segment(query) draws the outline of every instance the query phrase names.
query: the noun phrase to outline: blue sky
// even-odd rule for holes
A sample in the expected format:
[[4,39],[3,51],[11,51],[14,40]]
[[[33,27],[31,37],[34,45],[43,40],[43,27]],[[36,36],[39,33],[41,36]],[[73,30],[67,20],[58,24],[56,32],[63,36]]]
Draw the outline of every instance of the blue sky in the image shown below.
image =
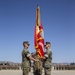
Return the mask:
[[8,61],[17,62],[21,62],[22,58],[21,55],[22,49],[23,51],[23,47],[22,45],[23,41],[28,40],[30,44],[29,49],[30,52],[35,52],[34,45],[34,30],[36,19],[36,10],[38,4],[40,7],[41,15],[41,19],[44,30],[45,41],[50,41],[52,45],[51,44],[51,48],[53,53],[53,62],[58,62],[56,63],[65,62],[75,62],[75,1],[73,0],[0,0],[0,61]]

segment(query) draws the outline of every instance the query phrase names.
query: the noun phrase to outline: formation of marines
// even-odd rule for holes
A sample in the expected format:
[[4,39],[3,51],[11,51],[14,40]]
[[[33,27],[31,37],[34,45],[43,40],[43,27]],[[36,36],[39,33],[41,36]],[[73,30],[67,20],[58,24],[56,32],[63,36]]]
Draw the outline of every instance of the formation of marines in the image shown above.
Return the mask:
[[23,44],[23,48],[24,46],[22,53],[22,67],[23,75],[29,75],[29,73],[31,70],[31,60],[33,60],[33,75],[42,75],[42,71],[44,68],[44,74],[47,75],[51,75],[51,69],[52,61],[52,57],[51,44],[50,42],[46,42],[45,46],[44,46],[46,50],[45,53],[44,57],[40,58],[38,58],[38,57],[37,49],[35,54],[31,54],[28,49],[29,45],[30,45],[28,41],[24,41]]

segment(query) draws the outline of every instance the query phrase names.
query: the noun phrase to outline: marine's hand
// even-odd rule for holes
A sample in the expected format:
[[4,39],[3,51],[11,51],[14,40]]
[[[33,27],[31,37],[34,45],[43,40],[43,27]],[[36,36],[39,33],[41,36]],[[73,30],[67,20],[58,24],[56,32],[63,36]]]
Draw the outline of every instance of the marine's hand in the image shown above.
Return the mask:
[[39,59],[34,60],[37,61],[39,61]]
[[46,57],[41,57],[42,59],[46,59]]

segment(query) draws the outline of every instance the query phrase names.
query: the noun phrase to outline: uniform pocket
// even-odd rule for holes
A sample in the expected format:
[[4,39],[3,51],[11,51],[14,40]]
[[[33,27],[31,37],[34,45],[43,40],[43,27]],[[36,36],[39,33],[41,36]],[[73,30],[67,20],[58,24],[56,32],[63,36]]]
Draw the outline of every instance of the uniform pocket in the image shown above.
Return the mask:
[[44,64],[44,68],[48,68],[47,69],[51,68],[51,63],[48,61],[47,60]]

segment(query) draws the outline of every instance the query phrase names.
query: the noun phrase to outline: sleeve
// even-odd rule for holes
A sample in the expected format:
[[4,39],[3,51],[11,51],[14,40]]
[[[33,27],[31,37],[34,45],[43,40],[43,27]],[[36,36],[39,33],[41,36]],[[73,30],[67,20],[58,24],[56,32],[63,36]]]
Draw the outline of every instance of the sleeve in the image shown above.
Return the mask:
[[48,58],[48,54],[45,54],[45,57]]
[[31,55],[28,51],[27,53],[27,57],[31,56]]
[[52,61],[52,51],[50,54],[50,58]]

